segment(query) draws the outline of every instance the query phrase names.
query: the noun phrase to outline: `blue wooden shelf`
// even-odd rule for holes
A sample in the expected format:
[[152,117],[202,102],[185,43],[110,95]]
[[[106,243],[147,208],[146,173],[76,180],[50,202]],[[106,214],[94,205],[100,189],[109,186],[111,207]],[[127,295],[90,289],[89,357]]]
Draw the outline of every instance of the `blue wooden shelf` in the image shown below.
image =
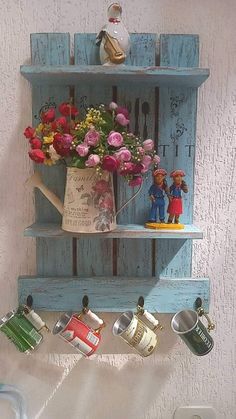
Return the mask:
[[90,305],[94,311],[101,312],[122,312],[126,310],[135,310],[139,296],[143,296],[145,301],[145,308],[151,312],[168,313],[174,313],[182,309],[194,308],[194,304],[197,297],[201,298],[205,308],[208,312],[209,304],[209,278],[200,278],[196,279],[192,278],[162,278],[158,280],[156,278],[116,277],[92,277],[88,278],[72,277],[37,277],[23,276],[18,279],[19,302],[23,304],[30,293],[34,300],[34,307],[36,310],[57,311],[79,311],[81,308],[81,302],[84,295],[89,295]]
[[71,237],[82,237],[107,238],[114,239],[112,238],[141,239],[188,239],[203,239],[203,232],[197,227],[193,225],[185,225],[185,228],[181,230],[170,230],[162,229],[158,230],[148,229],[141,225],[135,224],[122,225],[118,225],[116,229],[108,233],[104,233],[88,234],[85,233],[79,234],[72,233],[62,230],[59,224],[49,223],[35,223],[25,229],[24,235],[28,237],[60,238]]
[[[189,192],[184,203],[184,213],[180,220],[186,224],[184,230],[148,230],[141,224],[147,208],[147,196],[140,194],[119,216],[120,225],[111,233],[87,234],[76,234],[63,231],[60,226],[60,218],[51,204],[36,192],[36,223],[26,228],[24,235],[36,238],[36,276],[21,276],[18,282],[19,302],[24,303],[28,295],[32,293],[35,310],[60,311],[80,311],[82,296],[89,295],[90,307],[95,311],[119,312],[135,309],[139,295],[145,298],[145,308],[152,312],[171,313],[187,308],[193,308],[197,296],[202,299],[205,310],[208,311],[210,290],[208,278],[192,278],[192,239],[202,239],[203,232],[192,224],[193,213],[194,175],[197,103],[197,89],[209,76],[209,69],[199,68],[199,36],[190,34],[186,35],[161,34],[157,42],[156,34],[131,34],[131,50],[125,66],[100,66],[99,50],[95,44],[95,34],[74,34],[74,65],[70,64],[70,34],[46,33],[31,35],[31,65],[21,66],[21,73],[32,85],[32,105],[33,125],[38,124],[38,116],[43,106],[49,102],[59,104],[72,96],[81,113],[90,105],[102,103],[107,104],[115,98],[130,109],[130,129],[146,138],[157,138],[156,145],[162,164],[169,174],[175,168],[185,169]],[[65,176],[59,168],[50,169],[43,167],[44,182],[62,199],[64,195]],[[118,179],[116,195],[118,209],[130,196],[130,191]],[[160,67],[155,66],[158,54]],[[158,98],[155,87],[159,88]],[[166,239],[156,241],[151,239]]]
[[34,85],[48,84],[51,85],[75,85],[82,82],[97,83],[111,83],[115,84],[120,82],[129,84],[132,83],[145,83],[157,86],[175,86],[198,87],[209,77],[209,69],[199,68],[163,67],[149,66],[151,67],[133,66],[129,65],[121,67],[117,66],[85,65],[49,65],[27,65],[21,67],[21,74]]

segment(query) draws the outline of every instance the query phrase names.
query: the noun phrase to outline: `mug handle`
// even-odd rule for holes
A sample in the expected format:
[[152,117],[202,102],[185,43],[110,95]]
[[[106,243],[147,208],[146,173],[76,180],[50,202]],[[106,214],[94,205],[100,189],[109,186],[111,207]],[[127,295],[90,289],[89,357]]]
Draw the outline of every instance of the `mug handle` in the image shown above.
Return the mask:
[[199,307],[198,309],[197,307],[197,312],[199,316],[200,317],[204,316],[206,319],[208,324],[207,327],[208,332],[209,332],[215,329],[215,324],[211,321],[210,317],[206,314],[203,307]]
[[139,315],[143,315],[154,327],[153,326],[153,331],[156,331],[158,329],[163,330],[163,326],[160,324],[159,320],[154,317],[151,313],[142,307],[140,306],[138,306],[137,309],[137,314]]
[[89,309],[90,308],[84,307],[82,311],[76,316],[79,318],[80,318],[85,314],[89,316],[90,318],[91,319],[99,324],[99,327],[95,329],[95,332],[100,334],[102,329],[106,326],[105,322],[96,314]]

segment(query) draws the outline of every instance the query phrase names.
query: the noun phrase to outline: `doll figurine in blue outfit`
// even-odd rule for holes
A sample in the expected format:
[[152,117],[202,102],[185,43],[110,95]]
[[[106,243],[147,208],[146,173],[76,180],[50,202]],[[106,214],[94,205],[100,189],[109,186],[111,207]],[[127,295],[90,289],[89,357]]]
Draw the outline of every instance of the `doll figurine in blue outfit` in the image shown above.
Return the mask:
[[159,216],[160,223],[164,223],[165,221],[165,193],[168,197],[169,195],[169,191],[166,179],[167,172],[163,169],[156,169],[153,173],[154,182],[150,188],[148,193],[152,204],[149,218],[149,222],[153,222],[156,223]]

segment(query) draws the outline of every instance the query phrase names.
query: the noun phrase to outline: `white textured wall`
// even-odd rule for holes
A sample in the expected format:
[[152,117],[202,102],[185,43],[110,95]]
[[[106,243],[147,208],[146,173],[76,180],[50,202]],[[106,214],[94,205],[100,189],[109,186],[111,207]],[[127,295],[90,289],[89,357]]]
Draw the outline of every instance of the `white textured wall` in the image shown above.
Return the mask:
[[[205,231],[204,240],[195,242],[193,264],[194,276],[210,276],[212,290],[211,313],[217,324],[215,335],[215,348],[209,356],[200,359],[191,355],[185,346],[171,334],[168,327],[169,317],[163,315],[163,321],[167,326],[161,337],[160,349],[149,359],[144,361],[128,353],[124,345],[110,342],[110,329],[106,332],[104,340],[108,353],[90,361],[81,360],[68,348],[69,355],[64,353],[65,345],[49,337],[52,355],[43,355],[26,359],[19,356],[5,339],[0,338],[0,380],[16,383],[26,391],[32,418],[54,419],[134,419],[171,419],[175,408],[180,405],[201,403],[215,406],[218,419],[236,419],[235,382],[235,305],[236,296],[235,277],[235,196],[236,52],[236,0],[137,0],[123,1],[124,19],[129,30],[133,32],[178,33],[199,33],[201,45],[201,66],[211,68],[211,77],[200,90],[199,100],[195,194],[195,223]],[[1,0],[0,5],[0,82],[1,89],[0,104],[0,194],[1,198],[0,237],[0,310],[1,314],[16,305],[16,279],[19,274],[34,273],[35,265],[34,240],[23,238],[23,229],[34,220],[33,197],[24,187],[24,182],[33,169],[25,154],[27,148],[21,133],[31,119],[31,94],[28,84],[20,77],[19,64],[29,63],[30,51],[29,36],[31,32],[86,32],[97,31],[104,22],[106,8],[110,1],[97,0]],[[115,316],[105,315],[110,325]],[[9,417],[5,410],[0,416],[4,419]]]

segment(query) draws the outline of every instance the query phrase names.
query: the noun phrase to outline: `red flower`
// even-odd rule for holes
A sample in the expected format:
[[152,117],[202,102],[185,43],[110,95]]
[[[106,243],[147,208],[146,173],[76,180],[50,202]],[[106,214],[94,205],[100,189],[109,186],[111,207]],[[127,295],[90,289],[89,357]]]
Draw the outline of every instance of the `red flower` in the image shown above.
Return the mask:
[[52,122],[51,127],[53,131],[54,129],[54,131],[58,129],[66,129],[67,127],[67,121],[65,117],[63,116],[61,117],[60,117],[56,119]]
[[67,156],[70,152],[71,143],[73,139],[73,137],[69,134],[63,134],[57,133],[54,135],[53,146],[54,148],[59,155],[63,156]]
[[122,166],[122,167],[119,173],[120,175],[124,175],[124,176],[128,174],[140,174],[144,167],[142,164],[137,164],[130,162],[125,162]]
[[142,184],[143,180],[141,176],[136,176],[138,177],[135,177],[131,180],[129,182],[129,186],[133,187],[138,186],[140,186]]
[[35,133],[35,129],[29,126],[25,129],[24,134],[24,136],[29,139],[33,138]]
[[99,202],[99,207],[106,209],[112,210],[114,206],[113,199],[112,195],[110,193],[106,193],[105,196],[103,196]]
[[45,159],[45,156],[43,152],[41,151],[43,150],[38,149],[34,149],[28,152],[29,156],[34,162],[39,163],[43,163]]
[[41,121],[46,124],[51,122],[54,121],[55,117],[55,110],[54,108],[50,108],[48,111],[44,112],[41,113],[40,118],[41,116]]
[[98,180],[94,186],[93,185],[93,189],[97,194],[101,195],[105,193],[110,191],[111,190],[108,182],[104,180],[99,180],[99,182]]
[[31,146],[32,149],[41,149],[42,145],[41,140],[37,137],[33,137],[35,138],[31,138],[29,142]]
[[103,170],[106,170],[110,172],[114,172],[118,169],[119,165],[119,163],[115,157],[108,155],[109,156],[105,156],[102,163],[102,166],[101,166]]
[[79,112],[77,108],[69,103],[63,102],[58,108],[60,113],[64,116],[68,116],[75,117]]

